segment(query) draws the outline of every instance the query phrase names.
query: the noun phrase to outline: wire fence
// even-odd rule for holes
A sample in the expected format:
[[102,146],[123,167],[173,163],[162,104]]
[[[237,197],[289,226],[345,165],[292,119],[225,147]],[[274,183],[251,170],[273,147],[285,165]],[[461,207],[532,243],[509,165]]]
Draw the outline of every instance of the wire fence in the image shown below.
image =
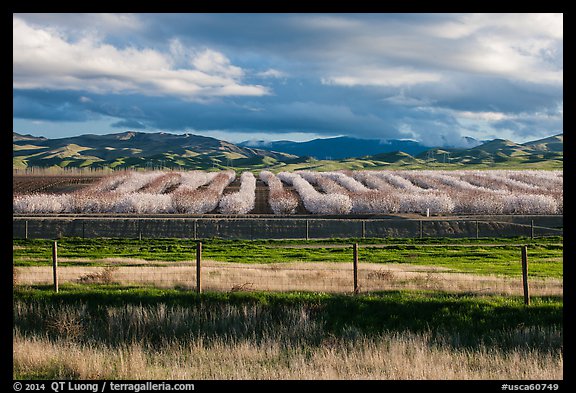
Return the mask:
[[258,239],[317,239],[340,238],[415,238],[438,237],[466,238],[527,236],[532,237],[563,236],[563,216],[502,216],[470,218],[440,218],[420,219],[398,218],[337,218],[333,217],[321,218],[267,218],[263,216],[250,218],[174,217],[170,218],[152,217],[111,217],[107,216],[91,217],[55,217],[39,216],[13,217],[13,239],[55,239],[65,237],[96,238],[178,238],[209,239],[213,238],[253,240]]
[[[363,245],[351,244],[317,245],[319,255],[323,255],[322,261],[306,260],[298,256],[303,250],[294,245],[270,245],[265,247],[281,247],[295,257],[293,262],[247,263],[234,261],[242,258],[232,258],[228,261],[219,261],[212,259],[210,253],[202,255],[202,242],[192,242],[184,246],[171,243],[160,243],[145,247],[137,245],[127,250],[124,245],[121,252],[112,248],[96,257],[89,256],[91,244],[85,244],[85,252],[77,244],[75,252],[71,253],[54,241],[51,247],[47,245],[38,251],[35,258],[29,257],[27,265],[14,266],[14,285],[52,285],[56,291],[63,284],[106,284],[142,287],[177,288],[198,292],[207,291],[299,291],[341,293],[362,293],[403,289],[444,291],[462,293],[485,293],[528,296],[528,270],[523,275],[523,266],[527,264],[527,257],[522,253],[523,245],[499,244],[485,244],[419,245],[412,248],[403,263],[371,262],[370,254],[380,248],[393,248],[393,244],[371,244]],[[491,248],[502,247],[512,249],[510,263],[513,274],[476,274],[434,264],[422,263],[421,259],[428,258],[431,247],[449,247],[451,257],[458,258],[459,263],[476,263],[479,250],[489,261]],[[529,288],[532,295],[563,295],[563,279],[530,277]],[[144,260],[138,256],[143,252],[148,252],[151,248],[161,252],[156,258]],[[167,261],[164,252],[170,253],[180,260]],[[34,264],[34,260],[45,262],[40,266]],[[315,245],[303,245],[311,249]]]

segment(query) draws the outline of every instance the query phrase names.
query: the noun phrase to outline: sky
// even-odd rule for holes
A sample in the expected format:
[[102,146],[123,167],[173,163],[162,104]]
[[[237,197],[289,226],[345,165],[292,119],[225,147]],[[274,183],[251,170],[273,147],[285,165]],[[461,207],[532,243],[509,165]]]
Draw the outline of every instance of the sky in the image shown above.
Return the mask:
[[412,139],[431,146],[466,146],[468,136],[481,140],[504,138],[520,143],[563,133],[563,14],[329,14],[305,13],[243,14],[13,14],[13,131],[51,138],[133,131],[149,132],[192,133],[237,142],[252,140],[287,140],[302,141],[318,138],[346,136],[369,139]]

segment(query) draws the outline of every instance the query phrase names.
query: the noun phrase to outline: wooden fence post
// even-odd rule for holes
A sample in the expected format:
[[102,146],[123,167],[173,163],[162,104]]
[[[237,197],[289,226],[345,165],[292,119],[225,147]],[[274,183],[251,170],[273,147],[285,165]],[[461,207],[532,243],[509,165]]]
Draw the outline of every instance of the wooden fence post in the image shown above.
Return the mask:
[[354,243],[353,248],[353,278],[354,290],[354,294],[358,294],[359,290],[358,285],[358,243]]
[[306,219],[306,240],[309,240],[309,221],[310,220]]
[[196,291],[198,295],[202,292],[201,281],[201,270],[202,248],[202,242],[198,241],[200,242],[197,242],[196,253]]
[[57,243],[56,239],[53,243],[52,255],[53,265],[53,283],[55,292],[59,291],[58,279],[57,266]]
[[28,220],[26,220],[25,223],[25,238],[27,241],[28,237]]
[[530,305],[530,301],[528,281],[528,271],[527,250],[527,246],[522,246],[522,270],[523,284],[524,300],[524,304],[526,305]]

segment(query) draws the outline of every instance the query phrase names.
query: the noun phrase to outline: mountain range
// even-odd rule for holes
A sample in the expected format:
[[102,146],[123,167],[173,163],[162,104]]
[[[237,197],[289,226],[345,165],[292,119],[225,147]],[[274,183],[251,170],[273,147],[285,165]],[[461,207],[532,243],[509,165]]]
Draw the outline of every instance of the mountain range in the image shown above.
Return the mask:
[[239,144],[240,146],[258,148],[287,153],[302,157],[310,157],[322,160],[343,159],[348,158],[368,156],[378,154],[385,152],[400,151],[407,153],[411,155],[415,155],[432,148],[411,140],[391,140],[383,142],[376,139],[361,139],[349,137],[337,137],[333,138],[316,139],[304,142],[282,141],[246,141]]
[[305,169],[329,170],[344,169],[378,169],[409,168],[418,169],[461,166],[481,168],[486,167],[563,168],[563,134],[521,144],[503,139],[480,141],[468,138],[469,148],[442,148],[426,146],[412,140],[394,140],[384,142],[346,137],[319,139],[306,142],[279,141],[273,142],[252,141],[235,144],[213,138],[190,134],[127,132],[104,135],[84,135],[72,137],[53,139],[13,133],[13,168],[40,167],[143,168],[160,167],[194,169],[228,168],[243,169],[260,169],[264,168],[288,170]]
[[[388,140],[370,139],[362,139],[343,136],[339,137],[316,139],[304,142],[282,141],[246,141],[239,144],[241,146],[257,148],[287,153],[303,157],[310,157],[321,160],[344,159],[349,158],[369,156],[383,153],[400,151],[414,156],[430,149],[434,147],[425,145],[416,141],[407,139],[392,139]],[[482,144],[482,142],[470,137],[463,137],[460,142],[460,145],[464,145],[469,148]]]

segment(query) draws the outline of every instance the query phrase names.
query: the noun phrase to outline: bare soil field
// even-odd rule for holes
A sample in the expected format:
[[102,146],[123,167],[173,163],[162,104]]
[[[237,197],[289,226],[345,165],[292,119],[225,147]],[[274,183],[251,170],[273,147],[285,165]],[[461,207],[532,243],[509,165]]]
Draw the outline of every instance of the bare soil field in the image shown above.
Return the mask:
[[59,194],[73,192],[93,183],[101,178],[97,176],[57,175],[45,175],[41,176],[31,175],[15,175],[13,178],[13,194],[24,194],[39,193],[37,192]]

